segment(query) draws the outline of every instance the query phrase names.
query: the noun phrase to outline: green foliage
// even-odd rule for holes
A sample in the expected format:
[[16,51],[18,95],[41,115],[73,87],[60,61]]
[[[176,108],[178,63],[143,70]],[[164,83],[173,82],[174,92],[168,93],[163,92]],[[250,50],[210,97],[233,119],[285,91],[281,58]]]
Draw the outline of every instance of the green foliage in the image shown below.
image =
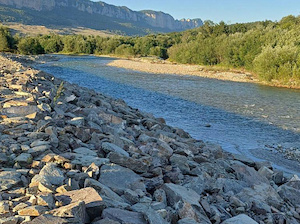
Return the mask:
[[286,82],[293,78],[300,78],[299,67],[300,69],[300,60],[299,62],[300,49],[294,46],[278,46],[274,47],[268,46],[263,49],[262,53],[257,56],[254,61],[254,68],[257,73],[265,80],[270,81],[274,79],[279,80]]
[[3,52],[11,51],[11,50],[13,47],[14,42],[12,37],[8,28],[4,27],[0,27],[0,50],[1,52],[5,51]]
[[18,47],[18,51],[22,54],[28,55],[29,54],[40,54],[44,53],[44,50],[39,41],[37,38],[29,37],[25,37],[27,38],[22,38],[19,42],[17,46]]
[[45,53],[57,53],[63,50],[63,43],[61,39],[58,35],[52,35],[50,36],[44,36],[39,40],[41,45],[44,50]]

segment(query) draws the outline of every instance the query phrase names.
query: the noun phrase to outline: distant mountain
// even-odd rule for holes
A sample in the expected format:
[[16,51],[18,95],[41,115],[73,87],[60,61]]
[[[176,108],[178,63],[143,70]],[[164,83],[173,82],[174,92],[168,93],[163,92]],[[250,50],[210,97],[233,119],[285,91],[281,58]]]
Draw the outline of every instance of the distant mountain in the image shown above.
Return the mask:
[[89,0],[0,0],[0,20],[4,22],[18,22],[31,25],[58,26],[86,27],[94,29],[107,30],[126,34],[130,35],[143,34],[154,32],[166,32],[181,31],[198,27],[203,24],[201,19],[188,19],[176,20],[170,15],[163,12],[151,11],[152,10],[134,11],[126,7],[121,7],[108,4],[100,1],[98,2],[93,2]]

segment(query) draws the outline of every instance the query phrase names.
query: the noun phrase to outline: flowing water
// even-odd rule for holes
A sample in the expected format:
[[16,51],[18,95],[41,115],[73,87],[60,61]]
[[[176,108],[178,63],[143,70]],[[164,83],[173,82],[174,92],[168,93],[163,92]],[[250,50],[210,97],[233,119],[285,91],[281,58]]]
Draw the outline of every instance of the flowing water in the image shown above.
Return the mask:
[[270,152],[269,146],[281,145],[287,148],[300,148],[300,90],[295,90],[271,87],[248,83],[241,83],[211,79],[193,76],[167,75],[152,74],[106,66],[113,58],[85,56],[60,56],[58,61],[46,63],[38,68],[70,82],[93,89],[116,98],[122,98],[131,106],[153,114],[157,117],[163,117],[169,125],[179,127],[187,131],[195,138],[220,144],[225,150],[235,153],[243,154],[256,160],[265,159],[274,162],[279,168],[300,172],[300,166],[298,162],[285,160],[282,156]]

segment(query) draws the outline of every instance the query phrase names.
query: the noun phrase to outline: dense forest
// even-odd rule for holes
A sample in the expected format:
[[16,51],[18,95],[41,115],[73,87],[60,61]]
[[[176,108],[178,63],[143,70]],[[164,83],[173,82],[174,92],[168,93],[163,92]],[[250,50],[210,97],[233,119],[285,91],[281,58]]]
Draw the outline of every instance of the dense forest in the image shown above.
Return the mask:
[[152,55],[175,62],[193,64],[243,69],[257,74],[261,80],[270,81],[278,81],[282,84],[287,84],[293,86],[300,86],[300,17],[288,16],[277,22],[269,21],[228,25],[223,22],[216,24],[210,21],[206,21],[202,27],[196,29],[175,33],[149,35],[141,37],[128,37],[122,36],[108,37],[73,35],[62,36],[56,35],[44,35],[32,37],[28,36],[22,37],[18,35],[12,36],[8,28],[0,27],[0,51],[9,51],[24,54],[61,53],[106,55],[109,54],[127,56],[147,56]]

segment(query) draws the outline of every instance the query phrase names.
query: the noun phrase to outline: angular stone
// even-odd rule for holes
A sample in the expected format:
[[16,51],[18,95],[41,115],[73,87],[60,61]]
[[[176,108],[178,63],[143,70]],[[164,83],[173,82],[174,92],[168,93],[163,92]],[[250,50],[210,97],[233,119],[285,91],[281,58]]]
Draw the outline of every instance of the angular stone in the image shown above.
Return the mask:
[[0,153],[0,163],[3,164],[7,162],[8,162],[9,158],[9,157],[4,154],[6,153]]
[[40,192],[47,193],[55,193],[55,187],[53,185],[49,185],[41,183],[38,184],[38,189]]
[[96,190],[90,187],[87,188],[85,188],[78,190],[71,191],[60,194],[56,194],[55,196],[58,202],[59,201],[61,204],[66,205],[72,203],[76,203],[82,201],[85,203],[86,210],[92,220],[93,219],[100,215],[101,213],[104,208],[104,204],[101,197]]
[[91,178],[98,179],[100,172],[100,170],[98,166],[96,166],[93,162],[84,172],[88,174]]
[[25,106],[11,107],[3,109],[2,112],[3,114],[7,114],[9,117],[13,117],[24,116],[34,113],[38,111],[37,106],[35,106],[29,105],[31,106]]
[[68,121],[67,122],[67,123],[75,126],[80,127],[84,126],[85,121],[84,117],[76,117]]
[[128,211],[116,208],[108,208],[104,210],[102,214],[102,218],[108,218],[117,221],[121,223],[132,224],[148,224],[141,213],[133,212]]
[[22,216],[31,216],[35,217],[39,216],[43,214],[47,211],[46,207],[38,205],[34,206],[30,206],[25,208],[18,211],[18,214]]
[[235,160],[239,161],[247,165],[248,166],[254,167],[256,163],[251,159],[243,155],[239,154],[232,154],[234,159]]
[[183,156],[178,154],[174,154],[170,157],[170,161],[172,165],[177,166],[181,170],[183,174],[186,174],[190,172],[190,169],[188,163],[188,158],[185,156]]
[[145,186],[142,178],[131,170],[114,164],[110,164],[112,165],[105,165],[101,167],[100,174],[99,182],[109,187],[114,191],[118,193],[121,193],[128,188],[132,190],[140,189],[145,192]]
[[46,206],[51,209],[55,208],[55,202],[52,194],[40,194],[42,195],[38,195],[37,198],[37,204],[42,206]]
[[173,184],[171,183],[167,183],[169,184],[164,184],[162,188],[166,193],[169,206],[178,207],[178,203],[180,204],[179,211],[178,210],[180,219],[185,218],[191,218],[195,220],[196,221],[206,223],[211,223],[201,205],[200,204],[200,195],[198,194],[194,191],[190,189],[188,189],[182,186]]
[[15,217],[8,217],[6,218],[0,218],[0,224],[18,224],[19,220],[19,218]]
[[97,153],[96,152],[84,147],[81,147],[76,149],[75,148],[74,152],[79,154],[91,156],[97,157]]
[[107,218],[104,218],[106,219],[102,219],[94,222],[91,224],[120,224],[120,222]]
[[71,95],[67,97],[65,97],[66,102],[71,102],[75,100],[76,98],[76,96],[72,94],[73,95]]
[[0,201],[0,215],[3,214],[9,213],[9,209],[10,209],[8,201]]
[[51,112],[52,110],[51,106],[49,104],[43,103],[37,106],[41,111]]
[[77,201],[79,202],[72,203],[68,205],[64,206],[61,207],[50,211],[49,213],[53,215],[54,216],[71,219],[76,223],[76,222],[83,223],[89,223],[90,221],[88,215],[86,211],[86,207],[84,202],[82,201]]
[[15,158],[15,162],[19,163],[21,166],[31,164],[33,159],[32,155],[28,153],[23,153],[21,154],[17,157]]
[[25,208],[29,206],[30,205],[23,203],[21,203],[17,205],[13,208],[13,212],[16,212]]
[[47,163],[40,172],[39,174],[40,176],[44,176],[49,180],[51,184],[58,186],[63,185],[63,182],[65,178],[63,173],[62,172],[57,166],[55,163]]
[[105,158],[101,158],[93,156],[84,155],[82,154],[77,154],[76,152],[75,157],[75,159],[71,161],[71,164],[76,165],[86,166],[90,166],[93,162],[96,166],[100,166],[106,164],[110,163],[109,162],[109,159]]
[[35,147],[43,145],[49,145],[49,142],[48,141],[40,140],[36,140],[30,144],[30,147]]
[[258,174],[258,172],[253,168],[245,165],[239,162],[234,162],[231,164],[231,168],[234,170],[238,180],[242,181],[248,184],[249,187],[260,184],[264,183],[269,184],[269,181],[264,177]]
[[33,156],[37,156],[41,154],[47,150],[51,149],[51,146],[49,145],[39,145],[41,146],[37,146],[29,149],[28,152],[29,153]]
[[146,164],[139,160],[134,159],[130,157],[125,156],[122,154],[114,152],[112,152],[107,156],[111,162],[122,166],[130,169],[136,172],[137,173],[143,173],[147,172],[148,168],[148,167]]
[[286,185],[283,185],[279,187],[277,191],[280,196],[286,201],[290,201],[294,206],[299,206],[300,204],[300,190],[296,189],[297,188],[290,187]]
[[55,217],[51,215],[46,214],[45,216],[45,214],[35,218],[29,223],[27,224],[66,224],[71,223],[66,219],[64,219],[59,217]]
[[273,176],[274,172],[268,168],[264,166],[262,167],[258,170],[258,172],[260,175],[265,177],[269,180],[273,179],[272,178],[272,174]]
[[176,223],[179,224],[196,224],[199,222],[197,222],[193,219],[187,218],[183,218],[185,219],[181,219]]
[[94,203],[97,202],[101,202],[102,200],[101,196],[98,193],[94,188],[88,187],[86,188],[85,188],[78,190],[71,191],[55,195],[56,199],[56,200],[60,201],[63,205],[68,205],[66,204],[74,203],[80,201],[84,201],[86,205],[86,207],[88,207]]
[[119,202],[124,203],[124,199],[122,198],[108,187],[100,183],[101,182],[89,178],[85,180],[84,186],[85,188],[90,187],[94,188],[101,196],[105,196],[110,199]]
[[14,171],[0,171],[0,192],[6,190],[7,190],[20,185],[22,183],[21,178],[21,173],[18,173]]
[[232,218],[228,219],[221,223],[222,224],[258,224],[258,223],[248,216],[244,214],[243,214],[236,216]]
[[275,189],[268,184],[262,184],[258,185],[255,185],[251,188],[245,188],[239,193],[235,195],[240,200],[245,203],[251,204],[254,201],[259,201],[263,203],[267,204],[276,208],[281,206],[283,202],[282,198],[278,194]]
[[127,157],[129,157],[129,155],[126,151],[114,144],[108,142],[104,142],[103,144],[102,142],[102,149],[107,153],[111,152],[115,152],[123,155]]
[[135,211],[143,214],[145,219],[147,220],[149,224],[168,224],[168,222],[161,217],[160,214],[159,214],[149,206],[146,205],[141,203],[139,203],[132,206],[133,211]]

